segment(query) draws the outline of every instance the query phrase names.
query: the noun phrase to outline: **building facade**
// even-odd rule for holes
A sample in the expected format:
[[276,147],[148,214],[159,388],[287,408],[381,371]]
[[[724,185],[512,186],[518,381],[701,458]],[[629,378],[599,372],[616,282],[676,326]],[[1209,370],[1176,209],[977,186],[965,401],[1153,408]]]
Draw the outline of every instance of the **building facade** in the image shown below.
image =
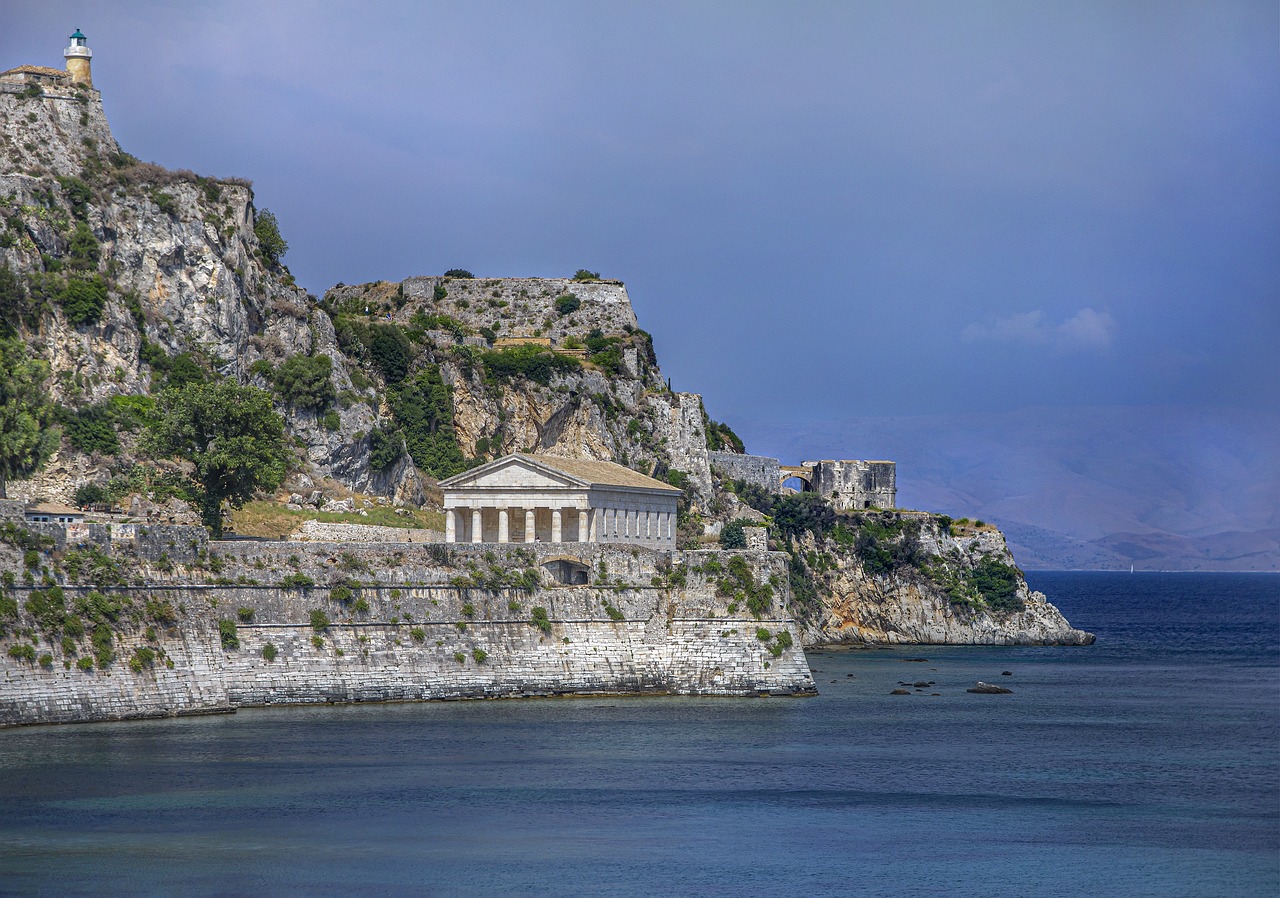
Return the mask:
[[574,543],[627,543],[657,548],[675,548],[677,504],[681,490],[611,462],[551,457],[518,453],[501,458],[442,481],[446,522],[446,543]]

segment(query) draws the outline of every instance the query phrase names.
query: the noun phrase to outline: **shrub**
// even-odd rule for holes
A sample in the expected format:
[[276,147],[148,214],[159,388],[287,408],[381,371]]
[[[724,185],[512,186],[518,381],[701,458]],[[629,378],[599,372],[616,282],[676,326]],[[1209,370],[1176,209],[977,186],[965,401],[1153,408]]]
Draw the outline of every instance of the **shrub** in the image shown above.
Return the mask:
[[319,649],[323,649],[325,643],[322,637],[318,635],[312,635],[311,642],[314,648]]
[[785,630],[781,630],[775,635],[773,644],[769,646],[768,650],[771,655],[776,658],[781,656],[784,651],[793,645],[793,640],[789,632]]
[[599,280],[601,275],[597,272],[593,272],[586,269],[578,269],[573,277],[573,280],[578,281],[584,281]]
[[63,426],[63,431],[69,445],[78,450],[87,453],[97,452],[106,455],[117,455],[121,449],[113,422],[113,416],[107,405],[93,405],[83,407],[74,411],[62,410],[58,416]]
[[412,356],[412,347],[408,339],[398,326],[387,324],[380,324],[371,328],[368,343],[368,349],[372,359],[379,369],[388,385],[398,384],[403,381],[408,372]]
[[335,602],[344,603],[350,602],[354,597],[354,593],[352,589],[344,585],[335,587],[330,590],[329,598]]
[[221,644],[224,650],[231,650],[238,649],[240,644],[238,637],[236,622],[231,619],[218,619],[218,627]]
[[153,190],[150,194],[151,200],[164,215],[175,216],[178,210],[177,205],[177,201],[173,195],[159,190]]
[[130,670],[136,673],[140,673],[145,669],[153,668],[156,655],[154,650],[148,647],[140,647],[135,649],[128,663]]
[[109,499],[106,489],[97,483],[86,483],[78,487],[74,493],[73,500],[76,505],[81,508],[87,508],[106,504]]
[[286,359],[275,372],[273,378],[276,391],[285,404],[302,408],[321,408],[332,403],[336,396],[332,381],[332,359],[326,355],[295,355]]
[[98,274],[88,278],[70,278],[57,297],[57,302],[63,309],[68,321],[77,326],[92,324],[99,321],[107,298],[107,289],[105,281]]
[[75,665],[78,670],[85,671],[91,671],[94,666],[94,658],[87,656],[77,658]]
[[310,626],[317,632],[321,632],[327,629],[330,624],[330,620],[325,612],[321,609],[312,609],[309,614]]
[[237,609],[237,617],[239,621],[247,624],[253,621],[255,614],[255,609],[248,607],[241,607]]
[[40,561],[41,557],[38,551],[34,549],[26,549],[23,554],[23,564],[24,568],[34,570],[38,569],[40,565]]
[[476,611],[474,605],[469,602],[463,605],[461,609],[462,616],[469,618],[474,618]]
[[472,656],[477,664],[484,664],[488,656],[486,651],[477,647],[472,650]]
[[483,352],[481,358],[490,377],[498,381],[518,379],[530,380],[544,386],[550,385],[552,377],[558,374],[567,374],[580,369],[580,361],[574,357],[556,353],[534,344],[527,344],[503,349]]
[[421,628],[415,628],[410,629],[410,636],[413,641],[420,643],[424,642],[425,638],[425,631]]
[[296,588],[307,589],[315,586],[315,581],[310,577],[299,572],[295,572],[283,577],[279,584],[280,588]]
[[36,651],[34,646],[30,644],[18,644],[10,647],[7,652],[8,656],[17,660],[34,661],[36,657]]
[[363,597],[361,597],[356,599],[353,606],[354,610],[358,613],[364,614],[370,612],[370,603]]
[[341,419],[339,414],[335,409],[329,408],[321,417],[320,422],[325,429],[331,431],[338,431],[341,427]]
[[725,549],[746,549],[746,538],[742,519],[737,519],[725,524],[721,532],[719,539],[720,546]]
[[91,270],[96,268],[100,258],[101,249],[99,244],[88,225],[83,221],[79,221],[76,225],[71,236],[69,250],[70,259],[69,263],[70,267],[79,270]]
[[1024,611],[1025,603],[1018,597],[1019,571],[1014,567],[1003,563],[990,556],[985,556],[975,568],[969,578],[988,606],[994,610],[1002,612]]
[[581,306],[581,301],[574,293],[567,293],[558,297],[554,302],[554,306],[559,315],[563,316],[568,315],[578,310]]
[[93,631],[91,639],[94,657],[99,669],[105,669],[115,660],[114,645],[114,635],[110,627],[103,623],[97,625]]
[[606,602],[604,606],[606,612],[610,619],[615,622],[619,622],[625,620],[625,614],[613,605]]
[[546,635],[550,635],[552,628],[551,622],[549,621],[547,609],[542,606],[534,606],[531,610],[531,616],[529,624],[538,629]]
[[271,643],[267,643],[262,650],[262,658],[268,662],[274,661],[278,655],[277,647]]
[[464,279],[474,279],[474,274],[467,270],[463,269],[450,269],[444,273],[445,277]]
[[460,665],[465,664],[466,655],[462,652],[458,651],[453,654],[453,660]]
[[273,266],[278,264],[280,259],[288,252],[288,245],[280,233],[277,219],[273,213],[265,208],[256,214],[253,228],[255,236],[259,243],[259,249],[264,259]]
[[397,430],[386,430],[376,427],[369,432],[370,450],[370,466],[377,471],[383,471],[388,469],[396,463],[405,452],[404,434]]

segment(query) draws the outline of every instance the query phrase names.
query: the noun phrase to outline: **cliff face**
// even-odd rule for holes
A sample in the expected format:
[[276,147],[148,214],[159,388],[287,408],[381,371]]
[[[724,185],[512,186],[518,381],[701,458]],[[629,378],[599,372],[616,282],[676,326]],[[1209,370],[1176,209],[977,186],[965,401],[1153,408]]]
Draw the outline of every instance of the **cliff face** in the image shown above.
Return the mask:
[[[152,393],[162,361],[187,352],[210,371],[263,386],[267,378],[251,369],[260,361],[270,370],[291,356],[321,354],[332,358],[334,389],[351,390],[349,362],[337,348],[332,324],[282,266],[265,255],[255,229],[258,213],[247,181],[210,179],[142,163],[121,152],[111,135],[96,92],[79,97],[35,96],[0,91],[0,131],[4,136],[0,184],[0,263],[16,275],[21,295],[21,332],[53,367],[50,394],[67,409],[98,405],[114,397]],[[320,412],[279,405],[290,432],[316,479],[331,476],[353,489],[419,499],[423,493],[410,464],[375,473],[369,468],[369,444],[350,437],[370,430],[378,416],[366,401],[335,407],[341,423],[337,428],[320,426]],[[13,494],[68,499],[77,485],[128,467],[134,459],[86,458],[65,443],[43,475],[12,485]],[[99,284],[105,299],[95,321],[72,315],[60,297],[72,280]]]
[[792,552],[793,582],[811,583],[818,600],[804,604],[804,585],[795,590],[802,599],[795,608],[806,644],[957,644],[1092,645],[1094,635],[1074,629],[1042,593],[1030,590],[998,529],[957,525],[941,516],[887,512],[857,515],[820,535],[809,531],[798,540]]

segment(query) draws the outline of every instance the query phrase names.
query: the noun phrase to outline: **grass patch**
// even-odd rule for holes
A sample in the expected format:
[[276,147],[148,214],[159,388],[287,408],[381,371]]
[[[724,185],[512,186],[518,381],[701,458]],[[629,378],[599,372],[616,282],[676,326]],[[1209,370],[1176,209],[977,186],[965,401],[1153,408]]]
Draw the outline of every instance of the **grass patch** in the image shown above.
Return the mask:
[[279,539],[287,536],[296,530],[307,520],[335,523],[342,523],[394,527],[404,529],[428,529],[444,531],[444,513],[408,508],[410,515],[396,514],[392,507],[375,505],[367,509],[367,516],[354,513],[333,513],[307,509],[295,511],[268,501],[252,501],[230,514],[230,528],[240,535]]

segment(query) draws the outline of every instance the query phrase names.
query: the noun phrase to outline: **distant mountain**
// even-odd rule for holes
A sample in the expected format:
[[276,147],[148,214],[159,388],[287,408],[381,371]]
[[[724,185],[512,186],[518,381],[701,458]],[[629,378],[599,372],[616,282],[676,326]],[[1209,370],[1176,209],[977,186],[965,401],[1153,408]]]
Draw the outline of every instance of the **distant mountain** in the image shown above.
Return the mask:
[[1022,567],[1080,569],[1280,570],[1280,418],[1227,409],[1211,410],[1169,407],[1087,407],[1083,408],[1030,408],[1008,413],[848,419],[784,425],[748,421],[738,428],[751,451],[795,461],[818,458],[886,458],[897,460],[900,505],[983,519],[1001,526]]

